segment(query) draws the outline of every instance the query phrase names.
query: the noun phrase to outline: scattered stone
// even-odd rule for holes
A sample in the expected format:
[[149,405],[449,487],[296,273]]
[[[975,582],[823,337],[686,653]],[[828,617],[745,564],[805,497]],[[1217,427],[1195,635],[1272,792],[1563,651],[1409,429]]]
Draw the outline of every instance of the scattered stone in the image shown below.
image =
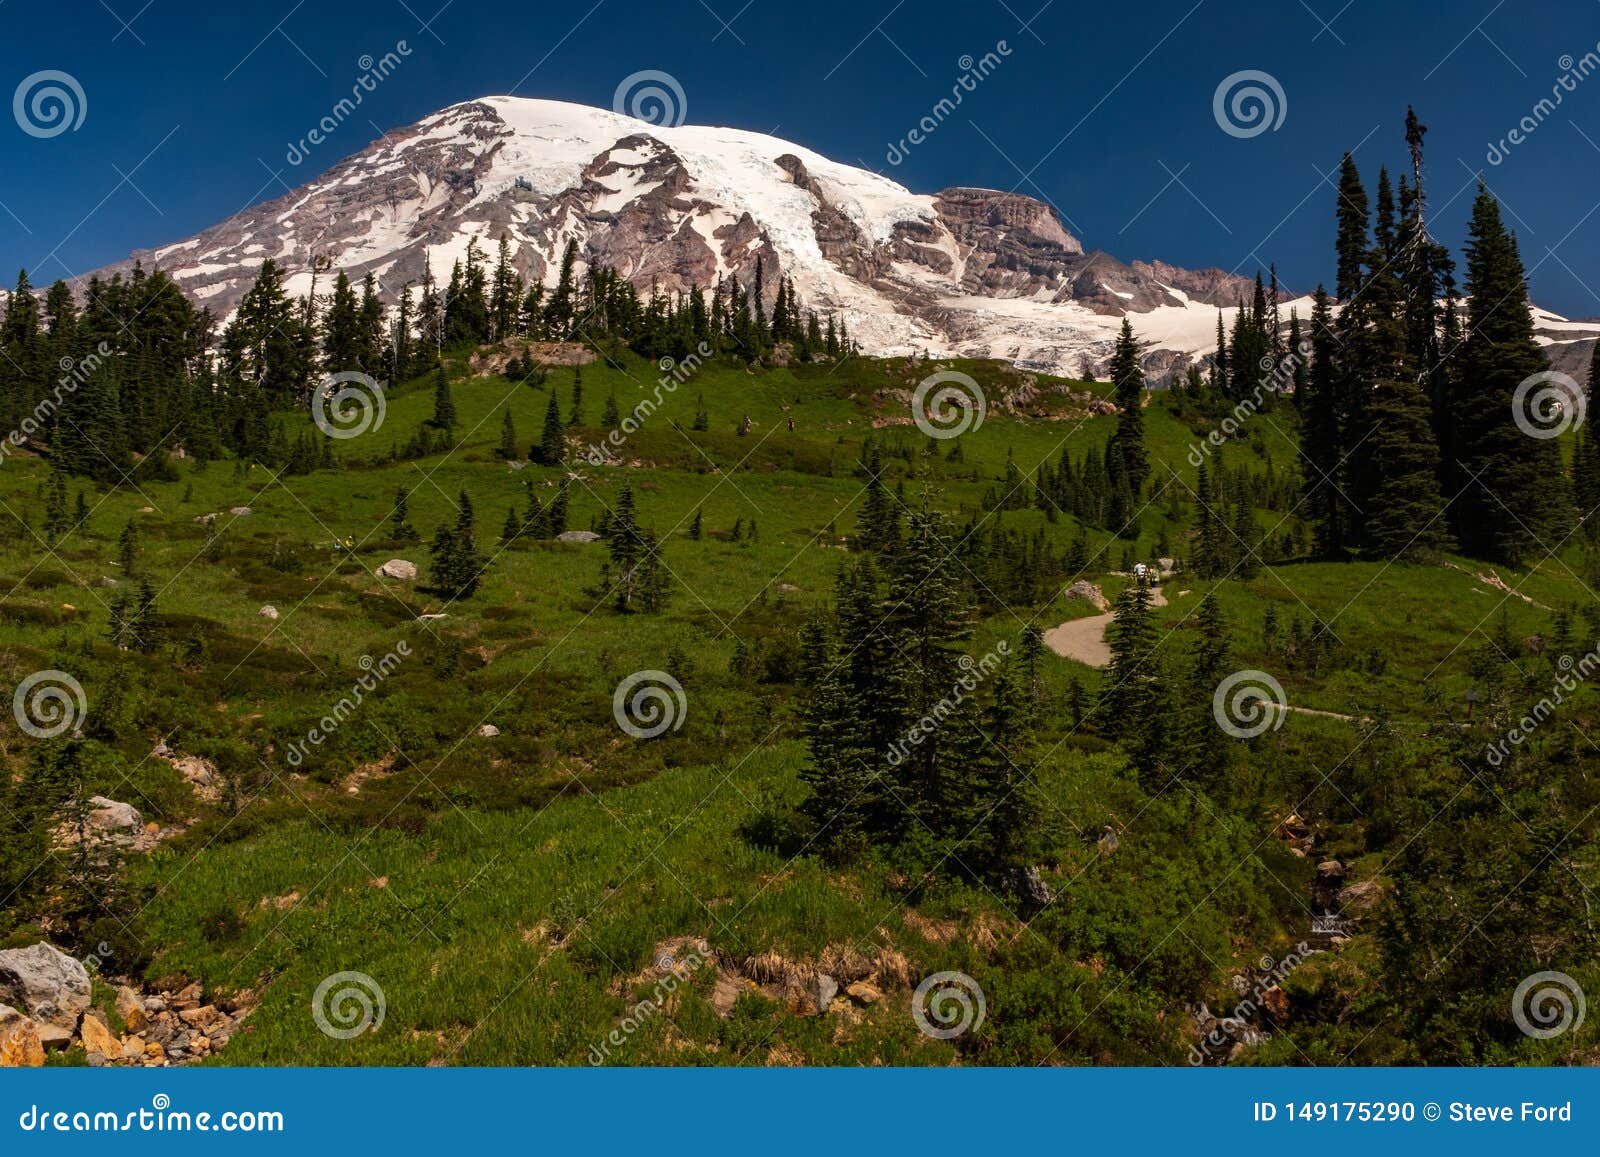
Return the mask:
[[485,723],[479,726],[476,733],[479,737],[488,738],[498,736],[500,732],[499,728],[492,724]]
[[226,1020],[226,1016],[213,1005],[204,1005],[197,1008],[181,1010],[178,1015],[185,1023],[195,1028],[206,1029],[221,1023]]
[[279,613],[276,607],[269,604],[261,607],[258,613],[260,617],[270,620],[277,620],[279,617]]
[[70,1030],[76,1027],[78,1017],[90,1006],[91,988],[88,973],[81,963],[43,941],[29,948],[0,951],[0,1001],[23,1009],[40,1023],[55,1024]]
[[149,514],[154,512],[154,507],[146,505],[138,509],[138,513],[145,514]]
[[45,1059],[43,1046],[39,1038],[37,1026],[33,1020],[9,1005],[0,1004],[0,1068],[19,1067],[42,1067]]
[[230,508],[230,513],[235,516],[240,517],[249,516],[253,514],[253,510],[248,506],[238,506]]
[[138,992],[129,986],[118,986],[115,1007],[118,1016],[123,1021],[129,1033],[139,1033],[149,1025],[149,1017],[145,1003]]
[[871,984],[864,981],[859,981],[848,986],[846,990],[847,995],[858,1003],[864,1005],[874,1004],[881,1000],[883,995],[881,991]]
[[376,576],[410,581],[416,579],[418,573],[417,564],[398,558],[386,562],[375,571]]
[[216,782],[216,767],[207,760],[198,756],[180,756],[169,759],[170,763],[191,786],[200,798],[206,800],[214,800],[220,798],[220,792]]
[[98,585],[103,588],[112,588],[119,585],[116,579],[106,576],[101,576],[98,581]]
[[1072,584],[1066,591],[1067,597],[1072,598],[1084,599],[1090,602],[1100,611],[1109,610],[1110,604],[1099,586],[1085,580],[1081,580]]
[[62,1051],[70,1047],[74,1033],[58,1025],[48,1024],[36,1024],[39,1041],[46,1052]]
[[573,530],[564,532],[557,536],[558,541],[577,543],[592,543],[600,540],[600,535],[592,531]]
[[1044,881],[1038,866],[1030,866],[1014,869],[1008,874],[1007,887],[1027,905],[1034,908],[1042,908],[1051,903],[1054,898],[1053,892]]
[[194,517],[194,522],[203,524],[210,523],[219,517],[217,511]]
[[1106,825],[1103,833],[1096,842],[1099,853],[1102,857],[1108,857],[1115,854],[1119,850],[1120,841],[1116,832],[1110,825]]
[[121,1043],[103,1019],[98,1014],[90,1012],[84,1016],[80,1026],[80,1035],[85,1050],[90,1053],[97,1053],[106,1058],[120,1057],[122,1049]]
[[108,832],[119,832],[132,833],[141,830],[143,826],[142,816],[132,805],[102,796],[94,796],[89,800],[90,808],[85,819],[89,827]]
[[836,980],[827,974],[819,973],[816,979],[813,995],[815,1006],[819,1014],[828,1009],[839,990],[839,986]]
[[203,998],[203,989],[199,983],[195,982],[188,985],[171,996],[168,1002],[169,1007],[179,1011],[198,1008]]
[[426,613],[418,616],[418,622],[431,622],[445,619],[450,616],[446,613]]

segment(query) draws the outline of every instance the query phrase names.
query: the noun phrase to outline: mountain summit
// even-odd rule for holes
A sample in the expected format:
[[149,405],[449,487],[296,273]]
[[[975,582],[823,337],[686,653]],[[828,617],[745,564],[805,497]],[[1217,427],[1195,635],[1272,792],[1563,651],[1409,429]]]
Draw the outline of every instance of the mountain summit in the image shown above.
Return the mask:
[[187,292],[222,316],[232,311],[266,257],[286,268],[290,292],[308,292],[317,263],[343,269],[354,279],[373,271],[387,301],[421,279],[426,261],[442,284],[474,238],[491,261],[501,236],[508,238],[513,262],[526,279],[552,281],[567,241],[577,241],[581,260],[613,265],[643,290],[683,291],[735,273],[748,285],[760,257],[774,291],[779,273],[791,278],[807,308],[839,314],[866,353],[990,356],[1054,372],[1104,371],[1122,315],[1132,314],[1152,377],[1165,376],[1214,346],[1217,310],[1249,296],[1251,282],[1220,270],[1190,271],[1159,262],[1126,262],[1083,247],[1050,205],[1015,193],[958,186],[927,195],[775,137],[731,128],[658,125],[606,110],[564,102],[499,96],[455,104],[406,128],[395,129],[298,189],[243,211],[188,240],[131,255],[135,259],[167,269]]

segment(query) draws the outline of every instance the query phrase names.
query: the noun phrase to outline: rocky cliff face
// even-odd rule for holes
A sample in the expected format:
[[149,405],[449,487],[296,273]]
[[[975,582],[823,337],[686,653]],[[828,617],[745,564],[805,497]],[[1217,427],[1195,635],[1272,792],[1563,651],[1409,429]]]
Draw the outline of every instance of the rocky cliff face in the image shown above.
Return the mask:
[[657,126],[605,110],[547,101],[494,97],[456,105],[385,136],[289,194],[246,210],[187,240],[131,256],[162,268],[219,317],[231,312],[266,257],[285,267],[291,292],[312,290],[316,265],[376,276],[387,300],[420,281],[426,264],[442,285],[473,240],[491,262],[503,236],[519,271],[529,280],[552,282],[567,241],[577,241],[582,261],[615,265],[640,288],[679,292],[735,274],[748,284],[760,258],[774,293],[777,273],[792,278],[807,307],[840,315],[868,353],[995,356],[1056,373],[1103,372],[1122,316],[1131,315],[1155,377],[1177,371],[1212,347],[1218,306],[1228,311],[1251,288],[1244,278],[1219,270],[1189,271],[1161,262],[1123,262],[1102,252],[1087,252],[1049,205],[1019,194],[964,187],[921,196],[871,172],[839,164],[787,141],[734,129]]

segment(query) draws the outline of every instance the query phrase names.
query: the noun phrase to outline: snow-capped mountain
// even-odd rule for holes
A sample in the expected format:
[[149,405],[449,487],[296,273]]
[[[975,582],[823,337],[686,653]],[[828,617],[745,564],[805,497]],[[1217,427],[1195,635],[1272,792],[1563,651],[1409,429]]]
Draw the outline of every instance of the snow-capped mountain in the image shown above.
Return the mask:
[[134,254],[124,268],[135,259],[164,268],[199,302],[227,316],[268,256],[286,268],[291,293],[312,288],[314,258],[357,278],[374,273],[387,300],[421,279],[426,260],[442,284],[474,236],[491,262],[502,235],[525,278],[552,282],[568,239],[577,240],[581,259],[616,266],[639,287],[679,291],[736,272],[747,285],[760,256],[772,291],[779,271],[793,280],[805,307],[842,316],[851,334],[868,353],[992,356],[1055,372],[1102,371],[1125,313],[1149,348],[1147,372],[1163,377],[1213,348],[1219,305],[1228,317],[1251,283],[1221,270],[1188,271],[1159,262],[1126,262],[1084,248],[1049,205],[1018,194],[965,187],[920,195],[870,171],[841,164],[773,136],[726,128],[656,125],[603,109],[538,99],[491,97],[455,105],[384,137],[283,197],[250,208],[187,240]]

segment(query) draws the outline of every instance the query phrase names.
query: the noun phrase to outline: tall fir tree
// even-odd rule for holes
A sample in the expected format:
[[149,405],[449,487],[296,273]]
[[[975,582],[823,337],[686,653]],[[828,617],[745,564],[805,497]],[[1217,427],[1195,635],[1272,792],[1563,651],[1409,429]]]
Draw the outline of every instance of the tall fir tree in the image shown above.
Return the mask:
[[1455,535],[1465,553],[1512,565],[1526,561],[1544,543],[1550,549],[1565,536],[1560,527],[1562,470],[1556,441],[1524,432],[1532,397],[1516,398],[1517,387],[1548,368],[1548,360],[1535,340],[1523,266],[1514,237],[1504,228],[1497,200],[1480,184],[1471,215],[1467,253],[1467,323],[1454,402],[1463,486],[1452,507]]

